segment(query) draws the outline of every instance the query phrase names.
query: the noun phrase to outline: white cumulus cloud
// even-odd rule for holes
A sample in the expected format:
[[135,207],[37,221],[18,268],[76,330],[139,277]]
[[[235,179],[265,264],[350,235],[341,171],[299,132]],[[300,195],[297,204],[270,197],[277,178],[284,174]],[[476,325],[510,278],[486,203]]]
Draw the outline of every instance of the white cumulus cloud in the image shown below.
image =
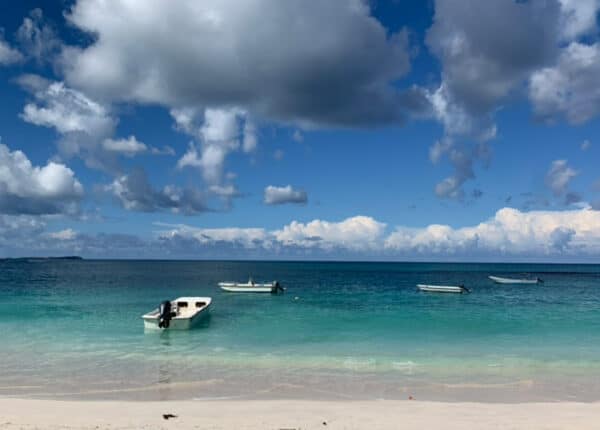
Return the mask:
[[546,184],[555,196],[562,196],[567,190],[568,186],[572,179],[578,175],[578,172],[569,166],[567,160],[554,160],[545,177]]
[[201,192],[193,188],[183,188],[172,185],[165,186],[161,189],[154,189],[150,183],[144,170],[137,169],[128,174],[119,176],[110,184],[104,187],[106,192],[110,193],[121,203],[122,207],[130,211],[149,212],[153,212],[163,210],[169,210],[175,213],[181,213],[187,215],[191,215],[208,210],[206,202],[206,196]]
[[399,227],[385,240],[385,247],[390,250],[402,252],[414,252],[424,255],[464,255],[481,256],[485,255],[506,256],[541,256],[566,252],[576,255],[592,255],[600,251],[600,211],[585,209],[562,211],[538,211],[524,212],[510,208],[503,208],[496,213],[494,217],[475,226],[456,228],[445,225],[432,225],[422,228]]
[[573,42],[562,51],[556,64],[550,67],[543,68],[532,74],[529,84],[529,95],[534,107],[535,114],[544,120],[551,121],[564,117],[571,123],[576,124],[586,122],[600,113],[600,43],[589,45]]
[[235,228],[207,229],[188,226],[161,224],[159,235],[163,240],[187,240],[203,246],[223,246],[262,249],[267,253],[274,252],[284,255],[288,251],[303,249],[318,255],[334,252],[351,252],[357,255],[419,259],[452,257],[463,258],[514,259],[565,255],[584,257],[596,255],[600,250],[600,212],[589,208],[563,211],[535,211],[525,212],[511,208],[502,208],[491,218],[476,225],[456,228],[441,224],[433,224],[423,227],[398,226],[390,233],[386,233],[386,224],[366,216],[356,216],[337,222],[316,219],[307,223],[293,221],[277,230],[266,230],[262,228]]
[[288,185],[284,187],[280,187],[269,185],[264,189],[264,203],[270,205],[276,205],[289,203],[306,204],[308,200],[308,197],[306,192],[302,190],[297,190]]
[[88,234],[76,232],[69,228],[57,231],[46,231],[46,218],[37,216],[0,214],[0,257],[8,252],[32,255],[78,254],[101,257],[128,256],[168,257],[245,258],[335,258],[346,257],[364,259],[467,261],[475,259],[491,261],[592,261],[600,252],[600,211],[588,207],[563,211],[522,211],[507,207],[498,210],[494,216],[477,224],[461,227],[437,224],[420,227],[397,226],[390,232],[386,232],[386,224],[367,216],[357,216],[338,221],[314,220],[306,223],[293,221],[279,229],[271,230],[260,227],[243,228],[239,227],[206,228],[179,224],[156,223],[155,237],[149,239],[127,234]]
[[[174,108],[193,106],[220,108],[235,106],[261,117],[276,121],[315,125],[348,125],[398,122],[402,118],[404,101],[392,84],[409,70],[408,34],[404,29],[391,34],[372,14],[368,3],[362,0],[302,1],[253,0],[245,1],[150,0],[139,3],[127,1],[77,0],[67,15],[69,22],[79,29],[94,35],[94,41],[88,47],[65,49],[62,63],[68,83],[97,97],[146,103],[154,103]],[[248,140],[246,148],[253,146]]]
[[[526,88],[536,115],[546,121],[564,117],[571,123],[582,123],[600,114],[600,58],[597,40],[598,28],[597,22],[600,0],[541,0],[519,1],[491,0],[436,0],[433,22],[426,35],[426,46],[440,61],[442,69],[440,83],[437,89],[427,89],[423,92],[429,102],[431,115],[443,125],[445,136],[452,138],[468,138],[483,142],[497,137],[495,114],[506,102],[526,95]],[[456,159],[450,158],[457,172],[440,182],[435,190],[438,196],[463,198],[463,184],[476,176],[457,166]],[[440,160],[440,144],[433,146],[431,157]],[[472,166],[477,158],[470,157]]]
[[1,32],[0,33],[0,65],[10,65],[19,62],[23,60],[23,56],[18,50],[11,48],[9,44],[5,41]]
[[272,232],[276,239],[283,244],[303,247],[332,248],[338,247],[353,250],[359,250],[376,249],[382,238],[386,225],[368,216],[355,216],[339,222],[331,222],[320,220],[316,220],[306,223],[294,221],[280,229]]
[[597,31],[597,15],[600,8],[600,0],[559,0],[561,8],[561,31],[562,35],[565,40],[573,40],[581,36],[592,34]]
[[228,199],[235,197],[240,195],[240,192],[231,184],[226,185],[213,185],[209,187],[209,191],[213,193],[218,196]]
[[269,234],[264,228],[239,228],[235,227],[223,228],[201,228],[193,227],[182,224],[175,225],[160,223],[157,226],[167,228],[159,232],[159,237],[165,240],[176,238],[192,239],[198,243],[206,245],[220,243],[227,243],[241,246],[245,248],[252,248],[261,247],[266,248],[270,247],[270,239]]
[[107,139],[102,142],[103,148],[108,151],[122,154],[126,156],[133,156],[139,153],[145,152],[148,148],[144,143],[140,142],[134,136],[130,136],[126,139]]
[[193,250],[220,249],[252,249],[257,252],[253,254],[266,256],[283,255],[323,256],[336,254],[369,257],[410,259],[415,260],[448,258],[465,259],[515,260],[534,258],[552,258],[568,256],[575,258],[588,258],[600,253],[600,211],[587,208],[563,211],[535,211],[525,212],[512,208],[502,208],[493,217],[475,225],[456,228],[448,225],[434,224],[422,227],[396,226],[392,232],[386,232],[386,224],[367,216],[356,216],[335,222],[316,219],[306,223],[293,221],[279,229],[269,230],[262,228],[229,228],[209,229],[180,225],[158,224],[162,229],[158,233],[160,239],[173,250],[178,246]]
[[25,89],[33,94],[35,100],[26,104],[20,116],[24,121],[40,126],[54,128],[61,136],[57,143],[60,154],[69,157],[77,156],[84,160],[88,167],[114,172],[120,171],[118,160],[119,156],[131,157],[144,152],[159,155],[165,154],[170,155],[174,154],[173,149],[167,146],[162,149],[148,147],[132,135],[127,138],[115,138],[114,135],[118,121],[108,105],[97,101],[82,92],[66,86],[64,82],[53,82],[39,76],[27,74],[19,77],[18,82]]
[[321,220],[314,220],[308,223],[302,223],[294,221],[278,230],[267,230],[263,228],[240,228],[236,227],[220,228],[199,228],[181,224],[175,225],[160,223],[156,225],[162,228],[158,233],[159,239],[165,243],[177,244],[190,246],[190,241],[196,245],[233,249],[237,247],[272,252],[283,252],[300,249],[330,252],[339,251],[350,251],[354,252],[375,251],[382,248],[385,224],[378,222],[371,217],[361,216],[356,216],[337,222],[332,222]]
[[52,61],[54,56],[61,50],[62,44],[54,30],[45,20],[41,9],[37,8],[31,11],[29,16],[25,17],[22,24],[17,31],[16,36],[21,47],[28,57],[33,58],[40,64],[48,61]]
[[198,141],[190,143],[187,151],[179,160],[177,164],[178,168],[191,167],[199,168],[206,182],[213,185],[218,185],[222,182],[224,165],[227,156],[232,152],[237,151],[241,148],[246,152],[252,152],[257,146],[256,127],[248,118],[245,112],[235,108],[227,109],[205,109],[203,113],[203,122],[199,125],[198,113],[193,109],[187,109],[174,109],[170,111],[179,129],[194,137]]
[[33,94],[35,101],[26,104],[20,117],[27,122],[40,126],[54,128],[61,136],[57,143],[59,152],[66,157],[81,157],[89,167],[107,170],[113,170],[116,163],[115,153],[104,149],[102,142],[113,135],[118,121],[111,115],[108,108],[79,91],[69,88],[62,82],[52,82],[35,75],[25,75],[20,77],[19,82],[22,86]]
[[25,121],[38,125],[55,128],[59,133],[79,132],[94,136],[103,136],[111,133],[116,123],[104,106],[91,99],[81,92],[68,88],[61,82],[53,82],[44,88],[38,88],[34,95],[39,103],[29,103],[25,105],[22,116]]
[[63,241],[67,241],[75,239],[77,236],[77,232],[70,228],[68,228],[63,230],[52,232],[46,233],[49,238]]
[[74,213],[78,208],[78,204],[83,196],[84,190],[81,184],[76,178],[73,171],[65,165],[49,161],[45,166],[34,166],[24,153],[18,150],[12,151],[5,144],[0,144],[0,212],[7,214],[28,214],[33,215],[67,213]]

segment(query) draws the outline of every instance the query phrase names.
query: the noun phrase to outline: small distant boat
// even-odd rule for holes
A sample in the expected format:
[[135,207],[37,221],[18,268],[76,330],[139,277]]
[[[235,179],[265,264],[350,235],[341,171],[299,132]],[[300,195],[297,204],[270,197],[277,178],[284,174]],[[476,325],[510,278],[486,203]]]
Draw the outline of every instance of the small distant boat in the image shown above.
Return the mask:
[[189,329],[209,314],[210,306],[212,299],[209,297],[181,297],[171,301],[163,301],[158,308],[142,316],[145,328],[162,329]]
[[461,294],[471,292],[467,288],[461,285],[459,286],[452,286],[434,285],[418,284],[417,286],[420,291],[428,292],[447,293],[457,293]]
[[509,278],[494,276],[488,276],[489,278],[490,279],[496,283],[505,284],[535,284],[543,282],[540,278],[529,279]]
[[271,293],[275,294],[284,291],[284,288],[276,281],[269,283],[255,283],[251,278],[247,283],[227,282],[221,282],[218,284],[221,289],[225,291],[232,292],[240,292],[263,293]]

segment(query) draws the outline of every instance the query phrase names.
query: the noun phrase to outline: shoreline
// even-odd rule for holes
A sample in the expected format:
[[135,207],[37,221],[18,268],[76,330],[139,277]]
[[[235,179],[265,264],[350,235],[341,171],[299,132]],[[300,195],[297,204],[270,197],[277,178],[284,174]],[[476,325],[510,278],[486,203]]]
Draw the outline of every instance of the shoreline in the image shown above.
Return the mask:
[[[72,401],[0,398],[0,428],[4,430],[29,429],[144,429],[148,430],[175,428],[183,430],[204,428],[261,430],[266,429],[389,429],[393,428],[412,429],[434,428],[455,429],[475,428],[481,430],[502,428],[525,429],[595,429],[600,411],[600,402],[590,403],[558,402],[505,404],[501,403],[455,403],[412,400],[381,400],[359,401],[270,400],[266,401],[249,400],[157,401]],[[177,416],[165,420],[162,414],[171,414]]]
[[525,377],[510,377],[506,375],[494,378],[481,379],[467,375],[459,375],[452,378],[434,378],[423,376],[396,374],[373,375],[348,372],[290,372],[285,374],[275,371],[250,372],[246,370],[233,373],[227,370],[210,367],[198,373],[198,380],[189,374],[186,381],[180,373],[172,374],[169,368],[158,369],[156,374],[149,373],[145,382],[140,375],[130,373],[122,368],[109,379],[104,376],[90,374],[88,379],[58,377],[51,380],[0,378],[0,398],[11,398],[65,401],[187,401],[221,399],[235,401],[275,401],[279,400],[300,401],[308,400],[325,401],[403,401],[412,396],[422,401],[453,403],[479,403],[502,404],[561,402],[591,403],[600,402],[600,390],[595,371],[586,375],[550,374]]

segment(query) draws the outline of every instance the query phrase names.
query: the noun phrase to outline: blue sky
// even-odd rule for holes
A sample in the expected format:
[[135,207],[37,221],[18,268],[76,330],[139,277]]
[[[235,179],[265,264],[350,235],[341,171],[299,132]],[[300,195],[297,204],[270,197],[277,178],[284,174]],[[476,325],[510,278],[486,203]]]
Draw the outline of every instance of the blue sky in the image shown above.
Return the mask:
[[396,2],[348,0],[320,2],[150,0],[145,2],[80,0],[55,2],[24,1],[0,6],[0,256],[77,254],[103,258],[285,258],[406,260],[595,261],[600,251],[600,145],[598,141],[600,105],[600,45],[598,38],[600,0],[512,1],[449,0]]

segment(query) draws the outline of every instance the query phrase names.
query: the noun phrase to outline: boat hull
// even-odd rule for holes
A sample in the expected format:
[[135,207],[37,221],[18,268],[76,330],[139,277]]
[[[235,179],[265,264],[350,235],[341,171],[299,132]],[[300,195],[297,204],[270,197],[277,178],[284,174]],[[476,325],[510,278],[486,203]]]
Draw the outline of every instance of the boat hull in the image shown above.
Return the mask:
[[450,293],[461,294],[467,292],[466,288],[459,286],[446,286],[432,285],[418,284],[417,287],[420,291],[426,292],[443,293]]
[[274,293],[276,289],[276,286],[263,287],[251,286],[247,287],[237,286],[228,286],[220,285],[220,288],[225,291],[232,292],[255,293]]
[[169,327],[165,328],[159,327],[159,318],[160,312],[158,308],[142,316],[144,323],[144,328],[148,329],[165,330],[163,329],[174,330],[189,330],[209,316],[210,312],[211,298],[207,297],[184,297],[172,301],[172,303],[176,303],[179,301],[184,301],[189,304],[199,301],[205,303],[204,307],[196,309],[195,312],[187,311],[181,312],[169,320]]
[[[207,317],[208,317],[210,312],[209,307],[207,307],[191,317],[184,318],[176,317],[171,319],[169,325],[168,330],[188,330],[192,328]],[[143,316],[144,324],[144,329],[151,329],[164,330],[158,327],[159,318],[155,317]]]
[[223,290],[228,292],[247,293],[277,293],[281,288],[277,282],[258,284],[260,283],[245,283],[225,282],[221,282],[217,285]]
[[506,278],[494,276],[488,276],[489,278],[490,279],[496,283],[503,284],[536,284],[540,282],[540,280],[538,279],[520,279]]

